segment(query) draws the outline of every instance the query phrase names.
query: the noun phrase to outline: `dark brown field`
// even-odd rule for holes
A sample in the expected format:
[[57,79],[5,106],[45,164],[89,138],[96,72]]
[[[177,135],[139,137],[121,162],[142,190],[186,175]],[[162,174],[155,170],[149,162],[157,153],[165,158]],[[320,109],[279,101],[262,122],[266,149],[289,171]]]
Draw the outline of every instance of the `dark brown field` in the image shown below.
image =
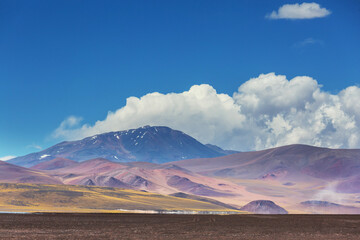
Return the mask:
[[141,214],[0,214],[0,239],[124,239],[269,239],[273,240],[282,239],[360,239],[360,215],[234,215],[163,215]]

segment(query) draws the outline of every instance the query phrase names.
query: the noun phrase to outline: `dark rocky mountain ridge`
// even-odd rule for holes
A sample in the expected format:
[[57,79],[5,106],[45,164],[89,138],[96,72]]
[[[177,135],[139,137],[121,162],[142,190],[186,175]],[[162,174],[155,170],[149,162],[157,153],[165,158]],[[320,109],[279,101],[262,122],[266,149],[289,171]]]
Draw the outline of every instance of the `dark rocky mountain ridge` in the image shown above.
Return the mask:
[[211,147],[204,145],[185,133],[162,126],[147,126],[136,129],[132,129],[124,131],[104,133],[89,137],[76,141],[68,141],[62,142],[42,151],[15,158],[8,162],[22,166],[28,167],[57,158],[65,158],[80,162],[90,159],[99,158],[104,158],[116,162],[120,162],[139,161],[161,163],[179,160],[195,158],[209,158],[222,156],[227,154],[227,152],[218,147],[211,145]]

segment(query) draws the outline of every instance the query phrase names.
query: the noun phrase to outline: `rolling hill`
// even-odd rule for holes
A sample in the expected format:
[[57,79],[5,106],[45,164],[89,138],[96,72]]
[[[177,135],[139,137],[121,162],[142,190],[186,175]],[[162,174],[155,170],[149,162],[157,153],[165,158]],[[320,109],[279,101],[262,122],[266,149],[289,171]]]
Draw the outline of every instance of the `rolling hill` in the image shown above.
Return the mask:
[[347,206],[345,205],[332,203],[327,201],[323,201],[309,200],[310,201],[301,202],[300,205],[302,208],[312,213],[319,214],[360,214],[360,209],[359,207]]
[[176,210],[199,211],[234,211],[234,209],[230,209],[208,201],[202,201],[198,199],[189,199],[163,195],[139,191],[114,188],[106,188],[90,186],[47,185],[27,184],[0,183],[0,211],[6,211],[43,212],[119,212],[119,209],[136,210]]
[[[261,151],[247,152],[242,152],[230,155],[214,158],[208,158],[185,160],[170,163],[204,175],[216,177],[244,179],[262,179],[267,180],[294,181],[298,180],[305,181],[314,178],[322,179],[327,181],[351,179],[360,174],[360,149],[334,149],[322,148],[298,144],[269,149]],[[358,190],[360,193],[360,184]]]
[[14,165],[6,162],[0,161],[0,182],[15,183],[32,183],[55,184],[62,184],[62,181],[59,180],[47,174],[40,171],[30,169]]
[[[226,181],[200,175],[179,167],[173,164],[167,165],[163,165],[151,163],[143,163],[139,162],[126,164],[127,163],[118,163],[112,162],[106,159],[96,158],[79,163],[71,164],[71,165],[50,170],[42,170],[43,174],[56,178],[64,184],[79,185],[92,185],[108,187],[117,187],[150,191],[165,194],[172,194],[180,191],[185,193],[211,197],[220,196],[233,196],[238,194],[233,190],[240,189],[236,185]],[[53,167],[54,160],[50,160],[49,163],[45,161],[40,165]],[[221,185],[224,181],[228,184]]]
[[172,194],[180,191],[189,194],[194,194],[199,196],[216,197],[231,197],[240,196],[243,191],[241,187],[225,180],[217,179],[200,175],[179,167],[173,164],[167,165],[139,162],[126,164],[112,162],[106,159],[100,158],[93,159],[78,163],[67,159],[57,158],[34,166],[30,169],[3,162],[0,166],[0,171],[3,169],[4,174],[0,177],[0,182],[7,183],[11,182],[20,183],[60,184],[111,187],[150,191],[151,192],[165,194]]

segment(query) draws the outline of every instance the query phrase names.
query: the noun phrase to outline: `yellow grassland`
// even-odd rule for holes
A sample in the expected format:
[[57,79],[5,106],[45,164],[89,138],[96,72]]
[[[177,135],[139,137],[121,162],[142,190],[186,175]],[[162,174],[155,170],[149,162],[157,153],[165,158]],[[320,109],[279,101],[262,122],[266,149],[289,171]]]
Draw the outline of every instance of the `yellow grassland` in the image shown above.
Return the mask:
[[22,184],[23,183],[0,183],[0,211],[5,212],[120,212],[116,209],[141,210],[175,210],[198,211],[235,211],[210,203],[196,200],[180,198],[135,190],[90,186],[56,185]]

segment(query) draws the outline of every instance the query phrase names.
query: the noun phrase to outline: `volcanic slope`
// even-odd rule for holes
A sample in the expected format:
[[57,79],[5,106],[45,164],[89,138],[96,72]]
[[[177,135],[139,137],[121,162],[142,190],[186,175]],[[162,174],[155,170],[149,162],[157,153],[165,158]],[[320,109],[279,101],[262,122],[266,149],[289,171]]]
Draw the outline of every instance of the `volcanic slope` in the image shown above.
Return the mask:
[[101,134],[86,138],[81,140],[64,142],[60,143],[42,151],[11,159],[9,162],[18,165],[28,167],[56,158],[67,158],[79,162],[95,158],[104,158],[116,162],[140,161],[161,163],[166,162],[184,159],[197,158],[211,158],[225,155],[226,151],[213,146],[209,147],[199,142],[195,139],[184,133],[167,127],[159,126],[146,126],[136,129],[132,129],[125,131],[113,132]]

